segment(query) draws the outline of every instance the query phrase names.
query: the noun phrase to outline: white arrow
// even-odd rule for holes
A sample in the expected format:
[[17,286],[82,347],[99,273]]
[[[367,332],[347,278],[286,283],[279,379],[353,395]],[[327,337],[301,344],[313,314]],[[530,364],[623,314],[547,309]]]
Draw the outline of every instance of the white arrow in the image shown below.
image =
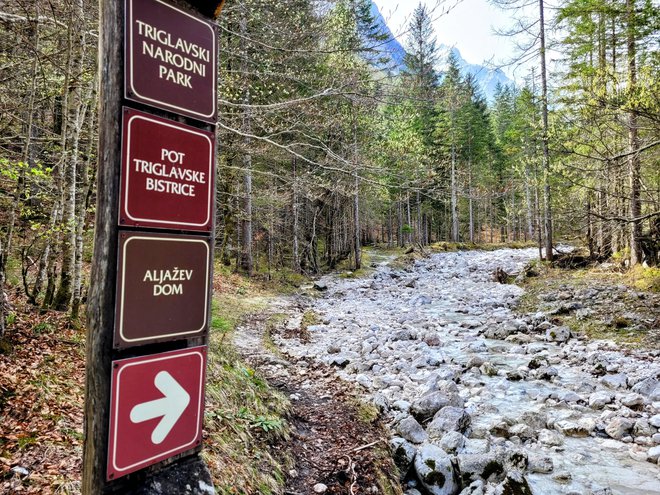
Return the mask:
[[155,376],[154,385],[165,396],[162,398],[136,405],[131,411],[130,418],[133,423],[139,423],[161,417],[162,418],[152,433],[151,440],[154,444],[159,444],[163,442],[177,422],[190,402],[190,396],[186,391],[167,371],[161,371]]

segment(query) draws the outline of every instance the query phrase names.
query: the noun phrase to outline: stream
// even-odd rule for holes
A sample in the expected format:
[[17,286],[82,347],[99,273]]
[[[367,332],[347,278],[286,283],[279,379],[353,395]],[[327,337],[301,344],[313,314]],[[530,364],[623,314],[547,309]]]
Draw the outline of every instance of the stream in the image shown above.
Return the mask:
[[[589,341],[573,336],[567,327],[556,326],[550,313],[519,315],[512,308],[523,291],[519,286],[492,281],[496,267],[515,274],[539,252],[534,249],[519,250],[503,249],[492,252],[473,251],[435,254],[404,269],[392,269],[384,258],[368,279],[325,277],[316,284],[322,295],[307,302],[321,322],[308,328],[308,342],[278,336],[276,345],[289,356],[311,358],[336,368],[342,378],[355,383],[388,418],[393,436],[390,441],[408,495],[478,495],[515,493],[600,495],[611,494],[660,495],[660,362],[657,352],[625,352],[610,341]],[[288,325],[300,324],[301,314],[292,317]],[[559,294],[563,304],[572,302]]]

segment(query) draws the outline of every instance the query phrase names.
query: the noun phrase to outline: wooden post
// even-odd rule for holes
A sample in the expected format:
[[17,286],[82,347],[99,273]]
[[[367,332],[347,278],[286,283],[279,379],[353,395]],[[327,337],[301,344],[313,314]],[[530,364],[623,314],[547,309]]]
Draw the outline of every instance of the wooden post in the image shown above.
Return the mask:
[[109,419],[110,389],[110,375],[114,319],[118,232],[119,171],[121,159],[121,109],[123,94],[123,38],[124,0],[99,0],[99,82],[99,140],[97,184],[97,203],[95,227],[94,254],[91,274],[90,291],[87,306],[87,354],[83,473],[82,494],[91,495],[106,493],[107,486],[105,480]]
[[[212,486],[210,474],[198,455],[201,447],[193,448],[157,464],[114,481],[107,481],[108,450],[110,421],[111,381],[113,360],[206,344],[206,337],[195,336],[173,344],[153,344],[139,349],[118,351],[114,346],[113,337],[115,329],[115,306],[120,229],[118,225],[122,150],[122,106],[130,105],[124,99],[124,42],[125,0],[99,0],[99,130],[97,196],[94,249],[89,296],[87,304],[86,388],[82,491],[83,495],[123,494],[144,495],[157,492],[151,487],[156,477],[162,493],[184,493],[186,484],[194,485],[192,493],[197,493],[195,486]],[[170,0],[169,3],[191,8],[207,17],[218,15],[224,1]],[[197,121],[187,121],[201,130],[214,131],[214,125]],[[183,119],[171,113],[157,110],[153,112],[167,117]],[[211,233],[198,231],[197,235],[213,238],[214,225],[212,221]]]

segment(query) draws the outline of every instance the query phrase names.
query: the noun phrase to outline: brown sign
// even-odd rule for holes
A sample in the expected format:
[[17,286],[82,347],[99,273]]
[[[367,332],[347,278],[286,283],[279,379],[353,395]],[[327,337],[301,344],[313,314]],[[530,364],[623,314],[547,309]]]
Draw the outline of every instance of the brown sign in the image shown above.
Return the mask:
[[216,88],[217,80],[217,34],[212,24],[185,11],[159,0],[126,0],[125,45],[125,98],[212,123],[217,120]]
[[209,239],[191,236],[138,233],[122,233],[120,237],[114,344],[118,349],[157,342],[182,339],[204,335],[208,328],[209,284],[211,273],[211,249]]
[[182,452],[192,449],[201,443],[204,402],[204,388],[206,361],[206,346],[128,359],[113,361],[112,372],[112,391],[110,407],[110,426],[107,480],[116,479]]
[[122,171],[119,223],[123,226],[143,226],[209,232],[212,226],[215,141],[214,134],[140,112],[125,108],[123,116]]

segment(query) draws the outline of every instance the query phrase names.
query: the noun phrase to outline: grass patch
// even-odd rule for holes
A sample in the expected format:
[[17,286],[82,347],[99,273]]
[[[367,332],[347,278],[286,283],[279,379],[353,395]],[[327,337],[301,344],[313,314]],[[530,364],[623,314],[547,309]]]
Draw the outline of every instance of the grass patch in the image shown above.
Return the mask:
[[349,279],[356,279],[365,277],[373,272],[373,268],[371,267],[372,259],[372,249],[363,248],[361,251],[361,268],[358,270],[353,270],[354,266],[354,260],[352,255],[340,263],[337,268],[341,272],[339,276],[340,278]]
[[301,324],[302,330],[306,331],[309,326],[317,325],[321,323],[321,321],[317,313],[311,310],[308,310],[303,313]]
[[660,293],[660,267],[645,267],[638,265],[627,273],[625,279],[630,285],[639,290]]
[[[244,317],[265,308],[265,299],[260,287],[255,288],[243,280],[240,287],[226,287],[214,298],[207,375],[206,409],[205,424],[208,436],[203,454],[212,471],[217,492],[222,495],[255,493],[266,495],[280,493],[290,462],[277,451],[277,445],[289,438],[289,427],[284,419],[290,407],[287,397],[270,387],[256,371],[243,362],[231,344],[231,334]],[[283,315],[276,315],[269,324],[275,325]]]
[[279,267],[270,271],[265,264],[258,264],[255,268],[254,272],[251,278],[247,278],[242,274],[237,273],[233,265],[227,266],[219,262],[215,264],[214,272],[217,283],[214,291],[217,295],[219,287],[221,291],[228,289],[240,295],[253,294],[256,292],[266,292],[282,294],[294,294],[300,287],[309,282],[309,278],[286,267]]
[[612,340],[621,345],[638,348],[651,344],[650,330],[643,325],[636,324],[622,313],[629,311],[633,313],[648,312],[647,303],[641,302],[631,293],[614,288],[626,285],[637,290],[648,290],[648,285],[641,285],[654,279],[653,269],[638,268],[625,273],[618,271],[603,271],[597,267],[572,269],[551,267],[548,263],[536,262],[533,268],[538,276],[525,278],[521,285],[526,291],[520,298],[516,307],[517,311],[524,313],[533,313],[546,310],[571,301],[543,301],[542,296],[547,293],[575,292],[599,287],[607,293],[611,292],[613,300],[605,298],[585,303],[591,311],[589,315],[578,318],[575,311],[568,314],[558,314],[552,317],[553,323],[568,326],[574,334],[582,335],[595,340]]
[[283,313],[276,313],[271,315],[266,323],[262,339],[263,347],[276,356],[281,356],[281,352],[273,340],[274,331],[286,321],[287,315]]
[[593,340],[613,340],[622,345],[636,347],[645,342],[645,339],[648,334],[648,330],[633,329],[626,326],[621,326],[621,322],[614,320],[613,325],[606,325],[590,320],[585,320],[581,321],[573,317],[567,317],[562,319],[562,323],[570,328],[572,333],[584,335]]
[[54,332],[55,328],[51,323],[47,322],[40,322],[32,327],[32,332],[37,335],[47,334],[51,334]]

